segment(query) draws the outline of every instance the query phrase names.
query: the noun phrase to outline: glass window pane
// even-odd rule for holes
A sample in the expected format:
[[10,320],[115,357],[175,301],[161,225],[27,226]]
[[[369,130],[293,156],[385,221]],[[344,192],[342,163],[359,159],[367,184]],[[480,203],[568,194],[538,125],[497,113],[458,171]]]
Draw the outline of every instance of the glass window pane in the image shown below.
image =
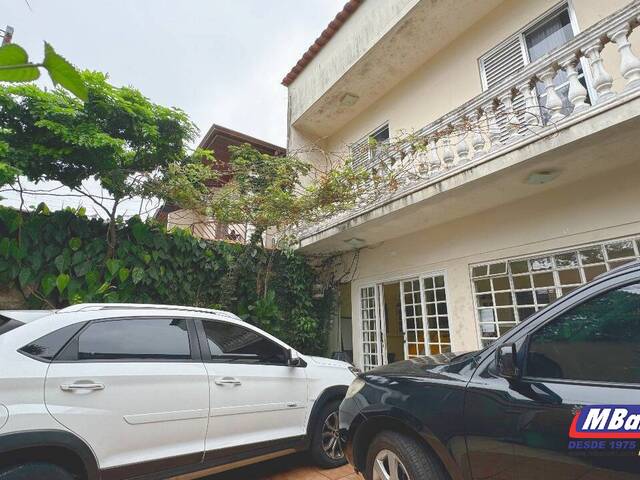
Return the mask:
[[477,305],[480,307],[486,307],[493,306],[493,299],[491,294],[483,294],[477,296]]
[[497,310],[496,308],[497,314],[497,318],[499,322],[513,322],[516,320],[515,315],[513,308],[498,308]]
[[571,252],[567,253],[559,254],[555,256],[556,264],[558,267],[562,267],[577,266],[578,262],[577,253],[575,252]]
[[515,296],[516,302],[519,305],[530,305],[534,304],[533,292],[531,291],[524,291],[522,292],[515,292]]
[[531,269],[532,271],[549,270],[553,268],[553,263],[550,257],[539,257],[541,258],[531,259],[530,261]]
[[436,287],[443,287],[445,286],[444,281],[444,277],[442,276],[436,276],[438,277],[434,277],[435,288]]
[[586,265],[587,264],[601,263],[604,262],[604,258],[602,248],[598,246],[599,247],[593,247],[588,249],[584,249],[579,252],[582,264]]
[[157,319],[138,318],[134,319],[120,319],[95,322],[88,326],[80,335],[78,339],[78,360],[141,360],[145,359],[164,360],[186,360],[191,358],[187,325],[187,321],[183,319]]
[[474,278],[479,277],[486,276],[487,274],[487,265],[482,265],[480,266],[476,266],[472,268],[472,275]]
[[579,270],[571,270],[562,270],[558,272],[559,279],[562,286],[563,285],[580,284],[582,282]]
[[492,279],[492,283],[494,291],[505,290],[509,290],[510,288],[509,278],[507,277],[497,277]]
[[519,320],[521,322],[525,320],[536,311],[535,308],[531,307],[527,307],[525,308],[518,308],[518,312]]
[[283,347],[252,330],[235,324],[219,321],[203,321],[207,341],[213,358],[221,361],[278,364],[286,364],[286,355]]
[[531,288],[531,283],[530,276],[528,275],[524,275],[520,276],[514,276],[513,279],[514,288],[517,289],[522,289]]
[[494,274],[502,274],[506,273],[506,262],[499,262],[501,263],[496,263],[489,265],[489,274],[493,275]]
[[594,266],[586,267],[584,269],[585,275],[585,279],[587,282],[592,280],[598,276],[606,272],[607,270],[606,266],[604,265],[598,265]]
[[497,306],[507,306],[512,305],[512,296],[511,292],[503,292],[501,293],[496,293],[495,296],[495,301]]
[[491,283],[489,279],[485,279],[483,280],[478,280],[474,281],[475,287],[476,292],[487,292],[491,291]]
[[555,289],[545,289],[541,290],[536,290],[536,300],[539,305],[546,305],[555,301],[557,297]]
[[629,257],[633,257],[635,254],[632,241],[623,241],[609,244],[605,246],[606,251],[609,259],[616,259]]
[[613,382],[640,384],[640,365],[637,361],[637,353],[640,349],[640,284],[635,284],[606,293],[587,301],[542,327],[532,335],[525,371],[527,376],[541,378],[557,378],[573,380]]
[[518,261],[510,262],[511,273],[514,274],[525,273],[529,271],[528,261],[524,260],[520,260],[522,261]]
[[554,279],[552,273],[542,273],[538,274],[533,274],[533,281],[535,287],[541,287],[554,286]]

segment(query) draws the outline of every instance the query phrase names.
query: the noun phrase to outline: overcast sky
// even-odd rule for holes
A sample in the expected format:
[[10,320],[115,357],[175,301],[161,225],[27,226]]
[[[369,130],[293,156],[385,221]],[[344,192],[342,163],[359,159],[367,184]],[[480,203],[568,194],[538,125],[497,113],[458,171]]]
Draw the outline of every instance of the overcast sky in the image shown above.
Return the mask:
[[213,122],[282,146],[286,146],[286,88],[279,82],[342,7],[345,0],[0,0],[0,29],[9,24],[15,28],[14,41],[27,49],[33,60],[41,60],[44,40],[52,44],[57,51],[77,66],[107,72],[113,84],[135,86],[154,102],[183,109],[197,125],[203,135]]

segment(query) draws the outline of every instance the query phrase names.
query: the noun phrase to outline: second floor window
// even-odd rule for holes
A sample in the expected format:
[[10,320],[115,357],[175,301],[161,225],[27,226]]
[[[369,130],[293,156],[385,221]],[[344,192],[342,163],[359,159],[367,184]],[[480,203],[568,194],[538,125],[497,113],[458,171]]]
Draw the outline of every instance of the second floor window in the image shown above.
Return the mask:
[[[520,31],[479,59],[483,90],[489,89],[515,74],[528,64],[535,61],[571,40],[574,36],[574,30],[567,5],[562,5],[531,26]],[[567,99],[568,84],[566,75],[563,71],[559,71],[554,80],[558,93],[565,103],[563,113],[568,114],[573,107]],[[524,111],[524,100],[520,94],[514,98],[513,108],[518,114]],[[536,90],[539,105],[545,105],[545,95],[542,83],[537,83]],[[543,107],[539,113],[544,124],[548,121],[549,115]],[[578,70],[580,80],[584,83],[583,73],[579,63]]]
[[354,166],[374,167],[375,160],[379,152],[382,151],[389,142],[390,137],[388,124],[385,124],[351,145],[351,155],[353,159]]

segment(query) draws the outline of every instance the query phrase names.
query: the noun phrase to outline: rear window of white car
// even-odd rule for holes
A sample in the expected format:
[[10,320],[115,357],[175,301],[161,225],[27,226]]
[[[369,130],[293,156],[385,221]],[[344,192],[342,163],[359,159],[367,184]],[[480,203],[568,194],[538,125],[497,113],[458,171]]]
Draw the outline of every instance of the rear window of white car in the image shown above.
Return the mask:
[[10,318],[5,316],[0,315],[0,335],[8,332],[20,326],[24,325],[24,323]]

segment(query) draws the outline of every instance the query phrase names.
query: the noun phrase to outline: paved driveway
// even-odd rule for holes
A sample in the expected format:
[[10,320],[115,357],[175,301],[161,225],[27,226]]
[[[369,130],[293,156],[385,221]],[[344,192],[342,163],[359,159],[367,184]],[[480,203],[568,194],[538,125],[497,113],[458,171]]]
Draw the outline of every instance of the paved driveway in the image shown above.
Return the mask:
[[243,468],[234,470],[229,472],[207,477],[206,480],[363,480],[363,477],[356,474],[351,466],[346,465],[337,469],[324,470],[311,466],[311,462],[306,454],[295,454]]

